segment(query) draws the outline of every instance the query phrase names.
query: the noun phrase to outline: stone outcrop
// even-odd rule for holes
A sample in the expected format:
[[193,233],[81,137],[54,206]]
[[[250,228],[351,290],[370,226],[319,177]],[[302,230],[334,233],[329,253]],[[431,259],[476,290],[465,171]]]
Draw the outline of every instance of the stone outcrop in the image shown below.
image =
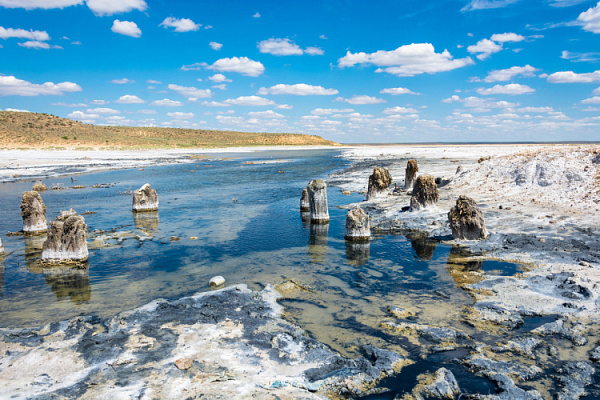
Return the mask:
[[489,235],[485,225],[483,214],[474,200],[466,196],[461,195],[457,200],[456,205],[448,212],[448,218],[452,232],[453,238],[461,240],[475,240],[486,239]]
[[347,213],[345,231],[345,239],[352,241],[368,241],[371,235],[370,230],[370,223],[368,214],[363,209],[358,206],[356,206]]
[[404,189],[408,190],[412,189],[415,183],[416,174],[418,171],[418,165],[416,160],[415,159],[412,159],[408,160],[406,169],[405,174],[405,180]]
[[387,193],[390,186],[392,182],[392,176],[386,168],[375,167],[372,174],[369,178],[368,183],[367,200],[369,200],[383,194]]
[[318,180],[312,180],[307,187],[308,192],[311,221],[313,223],[329,223],[329,217],[327,197],[327,186],[325,181],[316,179]]
[[438,189],[433,176],[429,175],[421,175],[416,180],[410,202],[410,210],[413,211],[433,206],[435,206],[439,198]]
[[41,182],[37,182],[33,185],[32,190],[35,191],[39,192],[46,191],[48,187]]
[[46,207],[40,195],[37,191],[28,191],[23,193],[22,200],[20,205],[23,222],[23,233],[31,235],[43,233],[47,231],[47,225],[45,213],[46,213]]
[[155,190],[151,188],[150,184],[144,184],[141,188],[133,192],[133,211],[138,212],[143,212],[154,211],[158,210],[158,196]]
[[308,189],[304,187],[300,200],[300,210],[301,212],[305,212],[310,211],[310,207]]
[[87,228],[83,216],[70,216],[63,221],[58,218],[51,222],[47,238],[43,245],[42,252],[42,261],[48,263],[74,263],[86,261],[88,258],[88,252],[86,240],[87,236]]

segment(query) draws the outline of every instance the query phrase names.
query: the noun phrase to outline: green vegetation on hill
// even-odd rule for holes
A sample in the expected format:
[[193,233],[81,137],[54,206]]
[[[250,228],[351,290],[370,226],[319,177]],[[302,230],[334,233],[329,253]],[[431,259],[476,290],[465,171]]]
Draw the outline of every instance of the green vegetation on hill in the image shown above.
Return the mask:
[[161,148],[224,147],[246,146],[311,145],[338,145],[315,135],[272,133],[259,133],[171,128],[107,126],[91,125],[47,114],[0,111],[0,148],[46,148],[51,147],[74,148]]

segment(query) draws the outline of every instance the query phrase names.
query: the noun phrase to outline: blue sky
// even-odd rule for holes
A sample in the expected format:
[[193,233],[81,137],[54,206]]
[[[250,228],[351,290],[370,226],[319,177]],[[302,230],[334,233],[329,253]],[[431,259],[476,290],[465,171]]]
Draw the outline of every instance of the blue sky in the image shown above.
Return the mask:
[[171,127],[265,132],[293,132],[316,134],[337,142],[354,143],[600,140],[600,2],[575,0],[454,0],[440,1],[396,0],[244,1],[62,0],[0,0],[0,109],[50,113],[92,124]]

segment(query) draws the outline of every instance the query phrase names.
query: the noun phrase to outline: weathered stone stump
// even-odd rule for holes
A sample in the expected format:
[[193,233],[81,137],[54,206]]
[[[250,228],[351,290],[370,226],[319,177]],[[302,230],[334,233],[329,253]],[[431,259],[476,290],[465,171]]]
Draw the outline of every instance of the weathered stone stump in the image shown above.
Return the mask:
[[373,171],[372,175],[370,175],[368,183],[367,200],[369,200],[385,193],[387,193],[388,189],[392,182],[392,176],[386,168],[375,167]]
[[48,263],[74,263],[86,261],[88,258],[88,252],[86,240],[87,236],[87,228],[83,216],[71,216],[63,220],[57,219],[51,222],[46,241],[44,242],[42,250],[42,261]]
[[329,218],[327,196],[327,184],[322,180],[312,180],[307,187],[311,219],[311,223],[322,224],[326,224],[329,222]]
[[22,200],[20,205],[23,222],[23,232],[27,235],[41,234],[47,231],[47,225],[45,213],[46,213],[46,207],[39,193],[35,191],[28,191],[23,193]]
[[0,255],[3,255],[4,253],[4,247],[2,243],[2,241],[0,238]]
[[434,206],[435,206],[439,198],[438,189],[433,176],[429,175],[421,175],[416,180],[416,182],[412,192],[410,203],[410,210],[412,211]]
[[410,190],[413,188],[415,181],[416,174],[418,171],[418,165],[416,160],[415,159],[412,159],[408,160],[407,165],[405,172],[405,180],[404,189],[406,190]]
[[356,206],[347,213],[346,222],[345,239],[352,241],[368,241],[371,235],[370,230],[370,223],[368,214],[364,210],[358,206]]
[[483,214],[474,200],[466,196],[461,195],[457,200],[456,205],[448,212],[448,218],[452,232],[453,238],[461,240],[475,240],[486,239],[489,235],[485,226]]
[[304,187],[300,200],[300,210],[301,212],[305,212],[310,211],[310,207],[308,189]]
[[158,201],[158,196],[155,190],[151,188],[150,184],[144,184],[141,188],[133,192],[133,206],[132,208],[134,212],[142,212],[157,211],[159,202]]

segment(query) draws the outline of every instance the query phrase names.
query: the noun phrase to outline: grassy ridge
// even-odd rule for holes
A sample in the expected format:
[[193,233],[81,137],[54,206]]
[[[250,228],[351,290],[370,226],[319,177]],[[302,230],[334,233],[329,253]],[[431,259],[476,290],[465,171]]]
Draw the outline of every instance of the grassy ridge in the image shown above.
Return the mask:
[[166,148],[221,147],[276,145],[334,145],[338,144],[314,135],[271,133],[249,133],[245,132],[146,127],[96,126],[46,114],[0,111],[0,148],[46,148],[50,147],[69,148]]

